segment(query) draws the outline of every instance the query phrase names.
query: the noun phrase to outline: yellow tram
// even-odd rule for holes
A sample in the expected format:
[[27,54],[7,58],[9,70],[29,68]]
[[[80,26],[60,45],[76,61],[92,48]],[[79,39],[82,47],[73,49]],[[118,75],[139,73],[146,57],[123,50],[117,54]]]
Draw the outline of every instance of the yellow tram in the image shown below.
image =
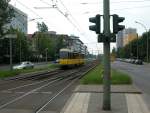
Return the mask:
[[75,52],[70,49],[66,48],[62,48],[61,50],[60,48],[60,52],[59,56],[60,54],[59,64],[62,66],[74,66],[83,65],[85,62],[84,58],[84,54],[82,54],[79,52]]

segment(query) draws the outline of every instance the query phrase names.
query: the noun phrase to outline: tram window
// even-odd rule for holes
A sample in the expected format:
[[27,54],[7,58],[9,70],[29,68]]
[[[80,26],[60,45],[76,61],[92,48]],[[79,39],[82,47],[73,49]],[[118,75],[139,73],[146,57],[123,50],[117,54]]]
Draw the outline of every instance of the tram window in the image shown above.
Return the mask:
[[67,58],[68,58],[68,52],[60,52],[60,58],[64,59]]

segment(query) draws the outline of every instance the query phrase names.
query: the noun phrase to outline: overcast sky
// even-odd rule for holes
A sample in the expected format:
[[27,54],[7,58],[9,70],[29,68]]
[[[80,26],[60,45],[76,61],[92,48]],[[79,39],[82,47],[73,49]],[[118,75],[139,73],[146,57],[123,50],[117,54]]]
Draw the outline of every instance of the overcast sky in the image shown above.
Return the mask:
[[[89,22],[89,17],[93,17],[97,14],[103,14],[103,0],[11,0],[11,4],[27,14],[28,16],[28,33],[32,33],[36,31],[37,31],[36,22],[40,22],[44,21],[47,25],[49,29],[49,31],[55,31],[59,34],[65,34],[79,36],[82,41],[87,45],[90,52],[97,53],[98,51],[102,54],[103,50],[102,44],[98,44],[97,41],[97,37],[95,33],[96,32],[89,31],[88,26],[92,24],[90,23]],[[117,14],[120,16],[125,17],[125,21],[121,24],[125,24],[126,28],[133,27],[131,28],[136,28],[138,33],[141,35],[145,30],[142,26],[134,22],[136,21],[140,22],[145,25],[147,29],[149,29],[150,23],[150,0],[110,0],[110,13],[113,14]],[[29,21],[34,18],[44,18],[42,19],[37,19],[34,21]],[[116,46],[114,45],[116,44],[111,44],[111,48]],[[48,8],[43,8],[43,7],[47,7]]]

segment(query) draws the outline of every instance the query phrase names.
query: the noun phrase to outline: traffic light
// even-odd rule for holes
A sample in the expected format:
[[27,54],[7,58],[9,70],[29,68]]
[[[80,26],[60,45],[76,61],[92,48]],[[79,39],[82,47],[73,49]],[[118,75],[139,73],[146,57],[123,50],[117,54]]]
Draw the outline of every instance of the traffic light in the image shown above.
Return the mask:
[[94,25],[89,26],[89,30],[95,31],[97,33],[95,34],[100,34],[100,16],[102,16],[98,14],[94,17],[89,18],[89,22],[94,23],[96,24]]
[[119,25],[119,23],[124,21],[125,18],[123,17],[119,17],[118,15],[114,14],[113,17],[113,33],[116,34],[120,31],[124,29],[126,27],[123,25]]

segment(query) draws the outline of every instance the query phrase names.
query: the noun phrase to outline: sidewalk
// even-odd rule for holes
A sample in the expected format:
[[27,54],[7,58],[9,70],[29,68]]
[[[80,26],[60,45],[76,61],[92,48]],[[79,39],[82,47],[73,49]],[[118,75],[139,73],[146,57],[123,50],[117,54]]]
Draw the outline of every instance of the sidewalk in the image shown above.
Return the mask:
[[147,106],[142,98],[142,94],[141,93],[138,89],[133,86],[128,85],[116,86],[118,85],[112,86],[111,101],[111,111],[103,111],[102,108],[103,94],[103,90],[102,86],[98,85],[79,85],[75,90],[73,94],[66,104],[64,108],[61,112],[62,113],[150,113],[150,112],[147,107]]

